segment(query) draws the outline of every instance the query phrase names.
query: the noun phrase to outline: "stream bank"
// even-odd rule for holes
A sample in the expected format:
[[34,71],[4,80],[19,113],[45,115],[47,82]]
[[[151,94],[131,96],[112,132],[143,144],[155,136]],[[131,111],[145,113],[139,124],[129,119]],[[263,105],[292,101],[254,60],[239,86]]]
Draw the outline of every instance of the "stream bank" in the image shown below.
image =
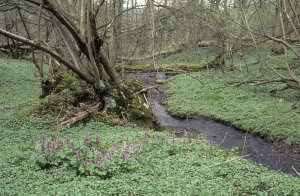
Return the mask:
[[[175,117],[167,113],[165,106],[161,104],[165,97],[163,86],[161,86],[156,90],[150,90],[147,94],[147,98],[155,116],[162,125],[171,129],[183,132],[186,131],[204,135],[210,143],[217,145],[224,149],[238,148],[239,152],[238,154],[256,163],[264,166],[270,169],[296,175],[296,171],[300,171],[300,154],[287,150],[283,151],[280,149],[273,143],[268,142],[259,137],[246,132],[241,131],[232,127],[210,119],[203,117],[179,118]],[[140,79],[146,87],[155,85],[157,80],[164,80],[168,78],[164,73],[152,72],[145,73],[143,72],[127,73],[127,77],[135,77]]]

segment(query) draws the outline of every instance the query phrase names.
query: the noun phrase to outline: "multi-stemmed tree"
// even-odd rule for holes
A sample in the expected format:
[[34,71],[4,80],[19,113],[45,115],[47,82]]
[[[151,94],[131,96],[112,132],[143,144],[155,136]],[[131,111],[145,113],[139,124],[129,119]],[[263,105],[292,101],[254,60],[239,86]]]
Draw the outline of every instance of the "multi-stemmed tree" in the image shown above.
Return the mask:
[[[100,94],[104,89],[105,84],[114,85],[118,90],[124,94],[124,97],[129,96],[129,90],[123,82],[103,50],[103,38],[99,31],[101,27],[98,23],[97,19],[103,17],[103,13],[101,13],[101,8],[106,1],[84,0],[77,1],[73,0],[19,0],[17,1],[6,1],[8,7],[27,10],[29,12],[36,13],[38,20],[38,32],[36,38],[32,36],[22,36],[19,34],[13,33],[1,28],[0,30],[0,34],[24,44],[29,45],[44,52],[75,73],[83,80],[92,86],[96,92]],[[40,25],[41,18],[51,23],[55,31],[62,41],[62,43],[67,50],[62,53],[58,52],[47,44],[41,35]],[[1,4],[5,6],[5,1]]]

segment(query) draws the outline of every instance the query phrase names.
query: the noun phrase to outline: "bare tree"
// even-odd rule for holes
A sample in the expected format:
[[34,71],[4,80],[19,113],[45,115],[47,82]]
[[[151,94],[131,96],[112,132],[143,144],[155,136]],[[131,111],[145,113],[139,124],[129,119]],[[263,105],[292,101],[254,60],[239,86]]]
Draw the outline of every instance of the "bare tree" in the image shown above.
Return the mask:
[[[15,33],[10,32],[4,29],[0,29],[0,34],[1,34],[18,42],[26,44],[39,49],[48,54],[67,67],[75,73],[82,79],[93,86],[94,90],[100,94],[103,90],[103,83],[115,85],[119,90],[129,96],[129,89],[126,87],[104,52],[103,51],[103,40],[98,32],[97,21],[97,16],[104,1],[83,0],[79,1],[75,1],[71,0],[67,1],[53,0],[22,0],[21,5],[35,9],[39,9],[53,24],[57,32],[60,36],[67,51],[64,55],[57,52],[52,48],[39,36],[37,40],[33,40],[32,37],[25,37]],[[79,10],[79,14],[75,14],[75,10]],[[19,7],[21,7],[17,4],[14,4]]]

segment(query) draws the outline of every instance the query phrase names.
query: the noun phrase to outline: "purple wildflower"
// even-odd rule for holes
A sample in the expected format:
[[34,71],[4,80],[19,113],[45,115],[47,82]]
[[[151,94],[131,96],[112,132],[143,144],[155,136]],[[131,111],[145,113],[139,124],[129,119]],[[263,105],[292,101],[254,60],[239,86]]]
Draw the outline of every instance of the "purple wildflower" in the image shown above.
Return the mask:
[[112,158],[116,151],[117,147],[116,146],[112,146],[114,147],[109,148],[106,153],[107,159],[112,159]]
[[132,154],[133,154],[135,146],[136,145],[132,144],[129,146],[129,153]]
[[100,169],[101,167],[101,162],[102,164],[101,160],[97,160],[97,163],[95,163]]
[[97,151],[95,147],[94,148],[93,146],[91,151],[94,153],[98,152]]
[[99,134],[95,134],[95,136],[94,136],[96,144],[98,145],[100,141],[100,137]]
[[121,152],[123,159],[124,159],[128,160],[128,156],[125,150],[122,150]]
[[66,145],[70,142],[66,139],[64,139],[63,141],[62,139],[61,146],[63,149],[65,146]]
[[49,156],[53,156],[55,151],[55,144],[49,141],[47,144],[47,152]]
[[64,148],[64,144],[65,146],[64,141],[60,140],[59,140],[58,142],[58,146],[62,148]]
[[86,145],[87,147],[89,140],[89,136],[90,138],[89,134],[86,134],[84,139],[84,143],[83,141],[84,145]]
[[73,142],[71,145],[71,149],[72,153],[75,153],[75,150]]
[[83,168],[87,168],[89,164],[90,163],[86,160],[84,160],[83,163]]
[[52,141],[56,143],[60,141],[58,137],[59,136],[54,136],[52,139]]
[[44,145],[46,145],[46,141],[47,141],[45,137],[43,135],[40,140],[41,140],[40,144],[41,143],[40,145],[41,151],[44,151],[46,146]]
[[78,165],[80,162],[80,160],[81,150],[77,150],[76,155],[76,161]]
[[95,157],[94,160],[94,164],[100,168],[101,166],[101,160],[100,160]]

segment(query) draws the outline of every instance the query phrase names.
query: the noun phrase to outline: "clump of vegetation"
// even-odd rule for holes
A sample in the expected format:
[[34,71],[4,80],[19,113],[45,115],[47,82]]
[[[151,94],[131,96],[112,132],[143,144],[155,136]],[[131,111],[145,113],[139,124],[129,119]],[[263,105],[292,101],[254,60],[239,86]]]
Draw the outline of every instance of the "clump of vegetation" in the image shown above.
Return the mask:
[[58,137],[54,137],[48,140],[45,136],[41,136],[40,141],[37,142],[33,141],[32,144],[34,147],[34,154],[30,157],[29,161],[36,163],[39,168],[44,169],[57,168],[62,167],[76,171],[79,175],[92,176],[97,176],[103,179],[111,178],[113,176],[117,174],[132,171],[136,165],[136,156],[139,152],[143,142],[135,143],[129,143],[125,141],[120,145],[116,144],[112,146],[102,141],[99,134],[92,135],[86,134],[82,140],[70,140]]
[[59,71],[50,78],[49,78],[42,83],[47,86],[47,90],[49,91],[44,98],[42,98],[40,103],[37,108],[40,113],[55,116],[59,114],[62,116],[69,115],[75,112],[76,108],[81,103],[86,103],[88,104],[96,101],[94,96],[93,89],[85,82],[76,78],[74,75],[66,71]]
[[[117,103],[115,107],[104,109],[105,100],[99,100],[99,98],[91,87],[84,81],[80,80],[72,74],[66,71],[58,71],[53,77],[49,78],[46,82],[50,88],[49,89],[49,95],[41,99],[36,111],[40,114],[45,115],[51,118],[55,118],[60,122],[66,119],[72,118],[75,115],[83,110],[89,110],[88,113],[92,110],[87,107],[101,102],[99,110],[93,110],[93,115],[89,115],[93,118],[111,124],[123,124],[127,122],[134,122],[144,127],[159,128],[158,124],[152,113],[151,109],[148,104],[147,104],[143,95],[135,92],[137,92],[143,89],[142,84],[139,79],[133,78],[124,78],[124,83],[130,88],[132,95],[124,100],[124,94],[110,86],[111,97],[105,97],[112,99]],[[86,121],[89,118],[85,118]]]

